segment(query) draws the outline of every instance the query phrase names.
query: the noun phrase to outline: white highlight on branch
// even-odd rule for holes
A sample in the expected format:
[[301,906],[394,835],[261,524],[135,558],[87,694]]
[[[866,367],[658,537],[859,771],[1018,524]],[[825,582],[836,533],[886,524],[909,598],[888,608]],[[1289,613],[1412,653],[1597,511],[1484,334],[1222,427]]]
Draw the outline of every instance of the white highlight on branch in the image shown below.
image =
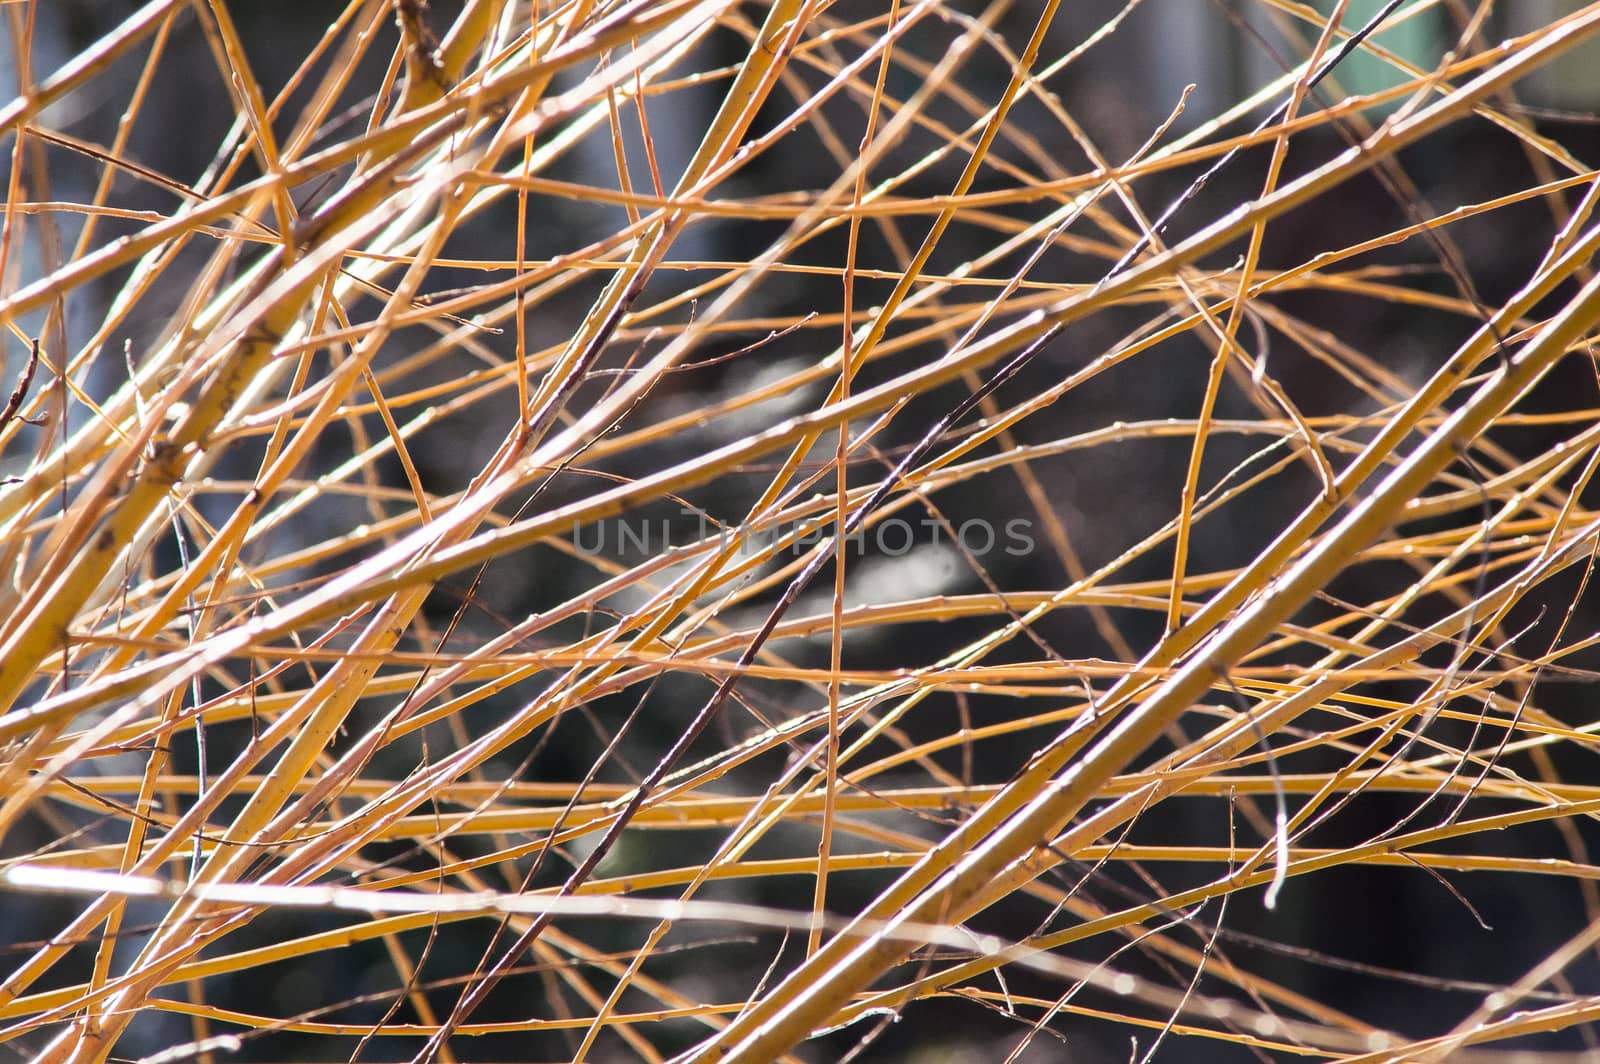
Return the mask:
[[[690,920],[729,923],[780,930],[809,931],[818,922],[815,914],[733,902],[635,898],[610,895],[559,895],[544,893],[459,892],[446,894],[325,885],[278,885],[254,883],[187,883],[99,870],[85,870],[37,864],[17,864],[4,870],[4,883],[16,888],[99,895],[108,894],[248,906],[335,909],[368,913],[485,913],[638,919],[671,922]],[[1084,980],[1088,966],[994,936],[975,933],[963,927],[902,922],[856,923],[838,917],[822,916],[821,925],[835,932],[849,926],[852,933],[957,949],[966,954],[995,957],[1069,979]],[[1119,974],[1106,969],[1089,980],[1108,989]]]
[[1264,905],[1269,910],[1274,910],[1280,893],[1286,881],[1290,859],[1290,854],[1286,814],[1280,797],[1276,820],[1276,828],[1274,834],[1275,850],[1274,875],[1264,897]]

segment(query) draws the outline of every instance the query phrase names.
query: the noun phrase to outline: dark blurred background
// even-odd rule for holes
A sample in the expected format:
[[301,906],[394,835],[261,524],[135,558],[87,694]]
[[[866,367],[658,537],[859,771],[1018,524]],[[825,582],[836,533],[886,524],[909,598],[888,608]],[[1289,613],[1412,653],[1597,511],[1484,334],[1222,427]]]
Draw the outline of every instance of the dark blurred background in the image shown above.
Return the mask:
[[[1576,881],[1478,874],[1453,878],[1471,908],[1423,873],[1352,867],[1292,882],[1273,913],[1246,894],[1231,905],[1217,948],[1238,963],[1376,1026],[1417,1035],[1446,1029],[1480,1002],[1483,993],[1438,981],[1512,982],[1582,924],[1584,897]],[[1173,136],[1195,128],[1277,77],[1310,43],[1254,0],[1143,0],[1106,39],[1049,84],[1109,160],[1129,157],[1194,85]],[[1395,162],[1414,191],[1365,176],[1270,226],[1263,262],[1280,267],[1542,179],[1520,143],[1485,120],[1467,120],[1401,154]],[[1035,467],[1086,568],[1105,563],[1171,518],[1189,443],[1146,440],[1040,460]],[[1194,416],[1211,352],[1191,336],[1098,378],[1017,428],[1021,443],[1044,442],[1117,420]],[[1321,292],[1277,295],[1274,304],[1415,384],[1436,368],[1477,325],[1461,315]],[[193,77],[158,77],[128,151],[139,163],[186,183],[206,169],[235,114],[192,18],[172,42],[173,61],[192,57]],[[971,1064],[1004,1059],[1026,1028],[988,1008],[939,1002],[908,1013],[863,1050],[860,1059]],[[1448,233],[1484,306],[1495,306],[1520,286],[1548,247],[1557,223],[1546,204],[1535,201],[1453,226]],[[209,998],[287,1015],[337,996],[385,989],[393,979],[384,951],[370,943],[243,981],[208,983]],[[1518,87],[1515,107],[1589,166],[1599,156],[1600,47],[1587,45]],[[342,4],[230,2],[264,88],[276,91]],[[1200,527],[1190,571],[1219,570],[1246,562],[1316,490],[1306,475],[1298,487],[1255,494]],[[552,550],[495,566],[466,622],[486,629],[572,595],[589,576]],[[858,596],[888,599],[983,589],[959,554],[921,549],[903,557],[870,559],[856,572]],[[131,2],[60,0],[36,8],[35,77],[59,66],[136,8]],[[1143,318],[1129,311],[1077,323],[1000,396],[1002,403],[1044,389],[1116,342]],[[475,413],[445,422],[416,453],[428,488],[453,491],[477,470],[502,429]],[[1113,864],[1097,871],[1066,865],[1053,878],[1115,908],[1210,880],[1215,869],[1169,865],[1137,871]],[[1373,409],[1369,398],[1282,338],[1274,344],[1270,371],[1308,416]],[[846,666],[886,668],[928,662],[988,629],[989,621],[896,628],[892,639],[863,638],[849,646]],[[822,188],[838,175],[829,154],[798,140],[740,173],[742,194]],[[1245,152],[1172,220],[1169,244],[1260,192],[1266,151]],[[1170,801],[1136,824],[1130,841],[1226,845],[1229,828],[1217,805]],[[761,373],[737,360],[677,376],[642,416],[663,416],[751,389]],[[651,113],[662,172],[678,173],[720,97],[714,85]],[[1125,1032],[1066,1018],[1024,1052],[1022,1060],[1129,1060]],[[1439,3],[1382,36],[1382,43],[1427,68],[1452,44],[1471,3]],[[530,255],[578,246],[616,228],[621,209],[592,203],[532,219]],[[760,252],[777,229],[726,220],[693,224],[673,252],[680,258],[735,259]],[[568,725],[528,755],[527,778],[578,779],[602,752],[596,732]],[[946,516],[1030,517],[1015,478],[1000,474],[951,489],[937,499]],[[1359,843],[1413,811],[1415,798],[1373,795],[1303,842],[1314,847]],[[686,949],[680,975],[704,1001],[743,995],[771,960],[770,942],[748,947],[745,968],[704,969]],[[98,100],[72,98],[46,116],[48,124],[100,145],[112,139],[122,100],[111,93]],[[1040,62],[1064,56],[1125,9],[1121,3],[1065,3]],[[781,412],[763,407],[674,437],[657,469],[769,424]],[[1006,589],[1051,589],[1070,579],[1050,550],[987,560],[989,576]],[[1023,100],[1011,119],[1068,173],[1090,167],[1082,151],[1036,101]],[[1415,270],[1408,284],[1445,295],[1459,290],[1433,246],[1412,240],[1360,260]],[[1085,615],[1047,617],[1037,634],[1070,657],[1121,656]],[[1527,409],[1561,410],[1596,400],[1593,368],[1573,359],[1528,398]],[[459,1042],[463,1060],[561,1060],[571,1045],[556,1037]],[[837,280],[795,277],[761,291],[771,313],[793,315],[837,301]],[[1536,27],[1581,4],[1509,0],[1498,4],[1483,33],[1491,41]],[[614,184],[610,144],[599,137],[568,152],[551,176]],[[1034,750],[1035,732],[985,746],[971,782],[1003,782]],[[707,895],[802,908],[811,903],[808,878],[710,890]],[[362,519],[359,502],[332,499],[278,535],[313,540]],[[962,395],[958,386],[912,404],[880,442],[903,447]],[[429,962],[434,977],[471,969],[487,933],[461,924]],[[1355,56],[1325,88],[1328,100],[1396,83],[1380,62]],[[52,198],[87,200],[98,172],[88,161],[51,154]],[[1041,277],[1093,282],[1110,263],[1066,246],[1041,262]],[[1539,705],[1573,725],[1593,718],[1585,685],[1540,686]],[[122,1052],[153,1052],[186,1036],[187,1024],[169,1015],[136,1024]],[[1507,841],[1507,854],[1566,857],[1593,832],[1584,824],[1568,839],[1526,831]],[[741,512],[762,479],[718,482],[691,500],[724,518]],[[541,345],[567,334],[594,290],[580,290],[546,308],[535,325]],[[932,269],[948,270],[991,247],[994,235],[955,227],[940,247]],[[1335,594],[1366,602],[1413,573],[1370,566],[1349,575]],[[985,105],[996,99],[1008,70],[989,50],[969,65],[962,84]],[[325,1047],[284,1034],[248,1043],[239,1060],[298,1060]],[[1119,610],[1112,618],[1121,639],[1138,654],[1161,635],[1159,615]],[[1050,914],[1021,905],[974,921],[980,929],[1024,937]],[[1289,171],[1300,174],[1346,146],[1326,129],[1296,141]],[[121,176],[111,200],[121,207],[171,210],[172,194]],[[1136,186],[1143,209],[1154,216],[1194,178],[1187,169]],[[622,755],[641,765],[672,736],[667,723],[645,716]],[[1008,45],[1019,51],[1039,14],[1039,0],[1019,0],[997,24]],[[161,334],[163,298],[175,307],[183,292],[149,298],[126,336],[135,348]],[[804,1059],[838,1061],[856,1047],[870,1023],[801,1046]],[[1219,436],[1205,467],[1213,480],[1257,451],[1252,441]],[[801,335],[766,348],[762,373],[817,357],[814,340]],[[845,878],[829,902],[850,912],[890,880],[890,874]],[[957,153],[918,175],[906,195],[946,192],[965,157]],[[1566,434],[1559,426],[1508,433],[1500,443],[1516,454],[1534,455]],[[503,244],[513,205],[506,201],[458,239]],[[1164,1059],[1249,1059],[1250,1052],[1174,1039]],[[897,374],[938,352],[923,346],[869,366],[864,386]],[[1554,630],[1534,602],[1508,622],[1534,648]],[[712,853],[718,833],[672,835],[677,865]],[[743,693],[777,717],[792,712],[785,689],[750,682]],[[1129,949],[1116,963],[1181,987],[1186,978]],[[732,34],[712,38],[700,67],[736,61],[744,44]],[[1578,992],[1600,993],[1600,967],[1592,954],[1567,969]],[[436,594],[429,618],[443,625],[466,592],[464,577]],[[67,336],[81,345],[104,308],[72,304]],[[895,268],[888,241],[864,229],[861,264]],[[1527,1047],[1578,1052],[1595,1044],[1580,1026]],[[1124,572],[1123,579],[1164,577],[1171,553],[1155,552]],[[974,698],[966,709],[980,724],[1006,718],[1007,700]],[[854,143],[862,115],[840,100],[825,112]],[[413,1043],[378,1039],[363,1060],[408,1059]],[[697,681],[668,679],[652,698],[703,699]],[[34,937],[17,911],[0,915],[0,936],[13,943]],[[32,280],[40,262],[35,228],[11,285]],[[1243,392],[1225,389],[1219,416],[1256,416]],[[1009,989],[1054,997],[1060,986],[1018,972]],[[527,1012],[500,996],[473,1019],[509,1019]],[[1593,765],[1556,750],[1568,779],[1591,778]],[[354,100],[374,89],[383,70],[373,62],[355,79]],[[620,719],[637,694],[591,707],[603,719]],[[836,265],[843,232],[805,251]],[[101,359],[97,392],[113,390],[120,359]],[[894,160],[903,167],[931,146],[913,135]],[[1189,944],[1203,947],[1214,910],[1193,919]],[[1381,4],[1355,0],[1345,21],[1358,26]],[[1113,948],[1096,939],[1069,953],[1099,961]],[[619,1042],[602,1040],[595,1060],[631,1059]],[[959,128],[971,119],[943,100],[932,111]],[[261,920],[239,936],[271,941],[282,931]],[[440,0],[430,16],[441,33],[458,8]],[[1600,616],[1581,603],[1573,630],[1592,631]],[[1575,587],[1552,586],[1547,604],[1558,614]],[[827,660],[815,644],[785,648],[798,660]],[[899,224],[914,247],[927,223],[914,217]],[[14,342],[4,349],[9,383],[24,353]],[[14,83],[11,49],[0,55],[0,85]],[[991,167],[978,189],[1008,187],[1008,177]],[[372,1022],[384,1006],[349,1010],[348,1022]],[[1019,644],[996,659],[1038,657],[1038,648]],[[978,16],[977,2],[950,2],[952,16]],[[757,789],[769,764],[758,762],[741,782]],[[841,18],[887,5],[839,3]],[[439,270],[434,290],[471,282]],[[130,83],[138,64],[124,60],[112,72]],[[901,98],[916,90],[910,78],[887,89]],[[294,912],[302,932],[324,917]],[[482,342],[507,358],[506,336]],[[404,486],[397,463],[381,473]],[[248,474],[248,455],[225,460]],[[758,337],[729,337],[729,351]],[[404,358],[404,339],[383,360]],[[677,1029],[686,1047],[699,1029]]]

